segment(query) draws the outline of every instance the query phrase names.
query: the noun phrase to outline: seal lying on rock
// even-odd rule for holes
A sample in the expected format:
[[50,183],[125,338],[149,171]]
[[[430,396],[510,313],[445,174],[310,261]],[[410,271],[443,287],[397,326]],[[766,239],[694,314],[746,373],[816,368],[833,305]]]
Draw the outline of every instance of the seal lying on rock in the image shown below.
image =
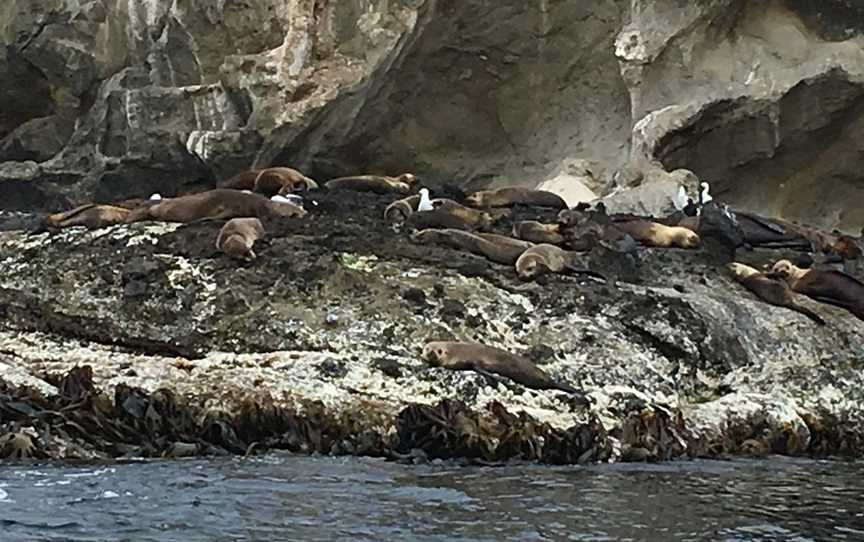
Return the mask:
[[423,349],[423,358],[432,365],[453,370],[469,370],[484,374],[492,373],[505,377],[528,388],[542,390],[549,389],[560,390],[568,393],[581,394],[578,390],[568,385],[554,381],[549,375],[540,369],[531,361],[521,356],[513,354],[504,350],[475,343],[449,342],[436,342],[428,342]]
[[215,189],[206,192],[162,200],[152,205],[139,208],[131,212],[126,219],[127,223],[149,220],[186,223],[204,219],[223,220],[240,217],[302,217],[306,215],[305,209],[291,203],[272,201],[264,196],[230,189]]
[[369,175],[351,176],[332,179],[326,182],[325,185],[328,190],[348,190],[366,192],[371,192],[379,194],[398,193],[408,193],[416,182],[416,177],[410,173],[405,173],[397,177]]
[[792,290],[816,300],[846,309],[863,321],[864,319],[864,283],[845,273],[834,270],[808,269],[801,269],[788,260],[780,260],[773,265],[770,275],[778,277],[786,281]]
[[560,224],[546,224],[536,221],[521,221],[513,224],[512,232],[514,237],[535,243],[561,244],[564,240],[564,236],[560,232]]
[[832,252],[838,255],[845,261],[856,260],[862,257],[863,254],[862,247],[856,239],[850,236],[836,232],[836,241],[832,244],[830,248]]
[[425,229],[410,236],[414,242],[422,244],[438,244],[480,255],[493,262],[505,265],[514,265],[521,254],[531,247],[532,243],[493,234],[475,234],[457,229]]
[[92,204],[86,204],[64,212],[49,215],[44,218],[44,226],[50,228],[63,228],[75,226],[84,226],[88,228],[99,228],[111,225],[123,223],[131,212],[129,208],[114,205]]
[[630,235],[633,239],[646,246],[660,248],[672,248],[695,249],[700,246],[700,236],[690,229],[678,226],[666,226],[659,223],[646,220],[629,220],[614,223],[614,227]]
[[262,224],[258,218],[235,218],[230,220],[221,228],[216,241],[216,248],[233,258],[251,261],[255,259],[256,255],[252,249],[256,240],[264,238],[266,233]]
[[292,192],[319,188],[317,182],[294,169],[286,167],[271,167],[273,168],[258,169],[242,172],[220,184],[219,188],[242,190],[248,190],[270,196]]
[[784,281],[771,277],[751,267],[740,263],[734,262],[727,265],[732,274],[733,278],[763,301],[774,306],[784,307],[803,314],[820,325],[825,325],[825,321],[812,310],[797,303],[793,297],[793,293]]
[[527,249],[518,259],[515,265],[517,274],[521,280],[532,280],[537,277],[548,272],[557,273],[565,272],[590,275],[606,282],[606,277],[593,271],[578,267],[575,262],[578,253],[568,251],[554,245],[546,244],[539,244]]
[[480,208],[495,207],[510,207],[517,204],[529,206],[548,207],[559,209],[567,209],[567,205],[563,198],[556,194],[551,192],[520,187],[510,187],[494,190],[472,192],[465,198],[469,206]]
[[486,230],[492,227],[494,220],[491,214],[464,206],[452,200],[441,199],[433,201],[433,210],[414,213],[408,216],[406,223],[416,229],[439,228],[448,228],[466,230]]
[[392,223],[400,223],[406,221],[409,217],[415,213],[422,196],[416,195],[400,199],[390,204],[385,208],[384,215],[385,220]]

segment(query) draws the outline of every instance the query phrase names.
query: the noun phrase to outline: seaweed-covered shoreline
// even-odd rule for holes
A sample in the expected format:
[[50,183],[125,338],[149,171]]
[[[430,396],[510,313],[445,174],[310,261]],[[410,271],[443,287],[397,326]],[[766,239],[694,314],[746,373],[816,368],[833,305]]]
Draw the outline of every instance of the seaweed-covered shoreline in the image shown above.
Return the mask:
[[[634,256],[597,251],[585,255],[586,266],[621,277],[617,287],[569,276],[546,276],[534,283],[521,283],[512,269],[446,248],[416,245],[380,217],[392,197],[330,194],[313,196],[308,218],[268,222],[268,239],[256,246],[257,262],[241,265],[217,253],[213,242],[220,223],[183,226],[153,223],[35,235],[18,230],[0,233],[0,305],[5,320],[0,335],[0,434],[27,434],[33,456],[70,459],[258,452],[273,449],[323,453],[375,455],[406,459],[464,457],[487,462],[521,459],[552,463],[665,459],[733,454],[862,455],[864,332],[860,323],[840,309],[817,307],[830,325],[819,328],[797,313],[761,303],[728,277],[722,265],[727,257],[708,246],[697,251],[642,249]],[[424,342],[431,340],[473,340],[526,354],[546,371],[583,389],[591,403],[576,402],[560,392],[528,390],[513,382],[426,366],[418,356]],[[758,265],[788,255],[781,251],[739,251],[738,260]],[[524,210],[517,210],[496,229],[505,232]]]

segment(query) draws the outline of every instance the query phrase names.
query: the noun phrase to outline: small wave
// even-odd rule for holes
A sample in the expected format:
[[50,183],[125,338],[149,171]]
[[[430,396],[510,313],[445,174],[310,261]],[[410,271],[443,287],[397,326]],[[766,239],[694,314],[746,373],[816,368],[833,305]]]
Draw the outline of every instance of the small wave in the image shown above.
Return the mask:
[[36,529],[54,530],[72,528],[78,528],[83,527],[83,524],[78,522],[73,521],[57,523],[46,523],[44,522],[34,523],[22,521],[6,519],[0,519],[0,525],[5,526],[18,526]]

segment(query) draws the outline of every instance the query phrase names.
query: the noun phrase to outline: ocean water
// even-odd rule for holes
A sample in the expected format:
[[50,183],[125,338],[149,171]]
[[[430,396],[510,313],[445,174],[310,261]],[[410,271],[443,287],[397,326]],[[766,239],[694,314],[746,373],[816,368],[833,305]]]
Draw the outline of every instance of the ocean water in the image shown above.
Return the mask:
[[448,464],[409,466],[371,459],[271,455],[260,457],[141,462],[92,466],[40,465],[0,467],[0,541],[179,541],[399,540],[494,541],[505,540],[650,541],[864,541],[864,465],[857,463],[789,460],[783,457],[757,461],[706,461],[578,467],[552,467],[527,464],[503,467],[461,467]]

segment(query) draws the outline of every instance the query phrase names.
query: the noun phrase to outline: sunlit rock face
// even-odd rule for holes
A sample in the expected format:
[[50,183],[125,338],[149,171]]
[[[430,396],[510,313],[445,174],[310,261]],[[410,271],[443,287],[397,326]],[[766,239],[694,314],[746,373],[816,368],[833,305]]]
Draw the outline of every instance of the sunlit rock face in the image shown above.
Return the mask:
[[[688,169],[712,183],[714,193],[735,205],[830,227],[858,230],[864,215],[855,205],[864,190],[856,168],[861,105],[864,1],[604,0],[598,2],[399,0],[112,1],[102,0],[6,0],[0,8],[0,194],[7,209],[53,208],[78,201],[174,192],[216,182],[253,165],[293,165],[318,178],[362,170],[385,173],[413,170],[430,179],[453,181],[467,187],[544,184],[580,200],[649,181],[661,170]],[[590,164],[590,181],[567,170],[577,160]]]
[[820,2],[799,0],[759,2],[703,2],[680,11],[678,26],[656,26],[651,21],[666,19],[675,2],[646,2],[646,9],[618,39],[625,69],[630,71],[634,118],[653,117],[640,128],[637,161],[657,162],[667,170],[686,167],[713,184],[714,192],[734,205],[830,228],[836,227],[857,232],[864,220],[864,212],[854,202],[864,197],[864,182],[859,173],[862,98],[864,94],[861,64],[864,2]]

